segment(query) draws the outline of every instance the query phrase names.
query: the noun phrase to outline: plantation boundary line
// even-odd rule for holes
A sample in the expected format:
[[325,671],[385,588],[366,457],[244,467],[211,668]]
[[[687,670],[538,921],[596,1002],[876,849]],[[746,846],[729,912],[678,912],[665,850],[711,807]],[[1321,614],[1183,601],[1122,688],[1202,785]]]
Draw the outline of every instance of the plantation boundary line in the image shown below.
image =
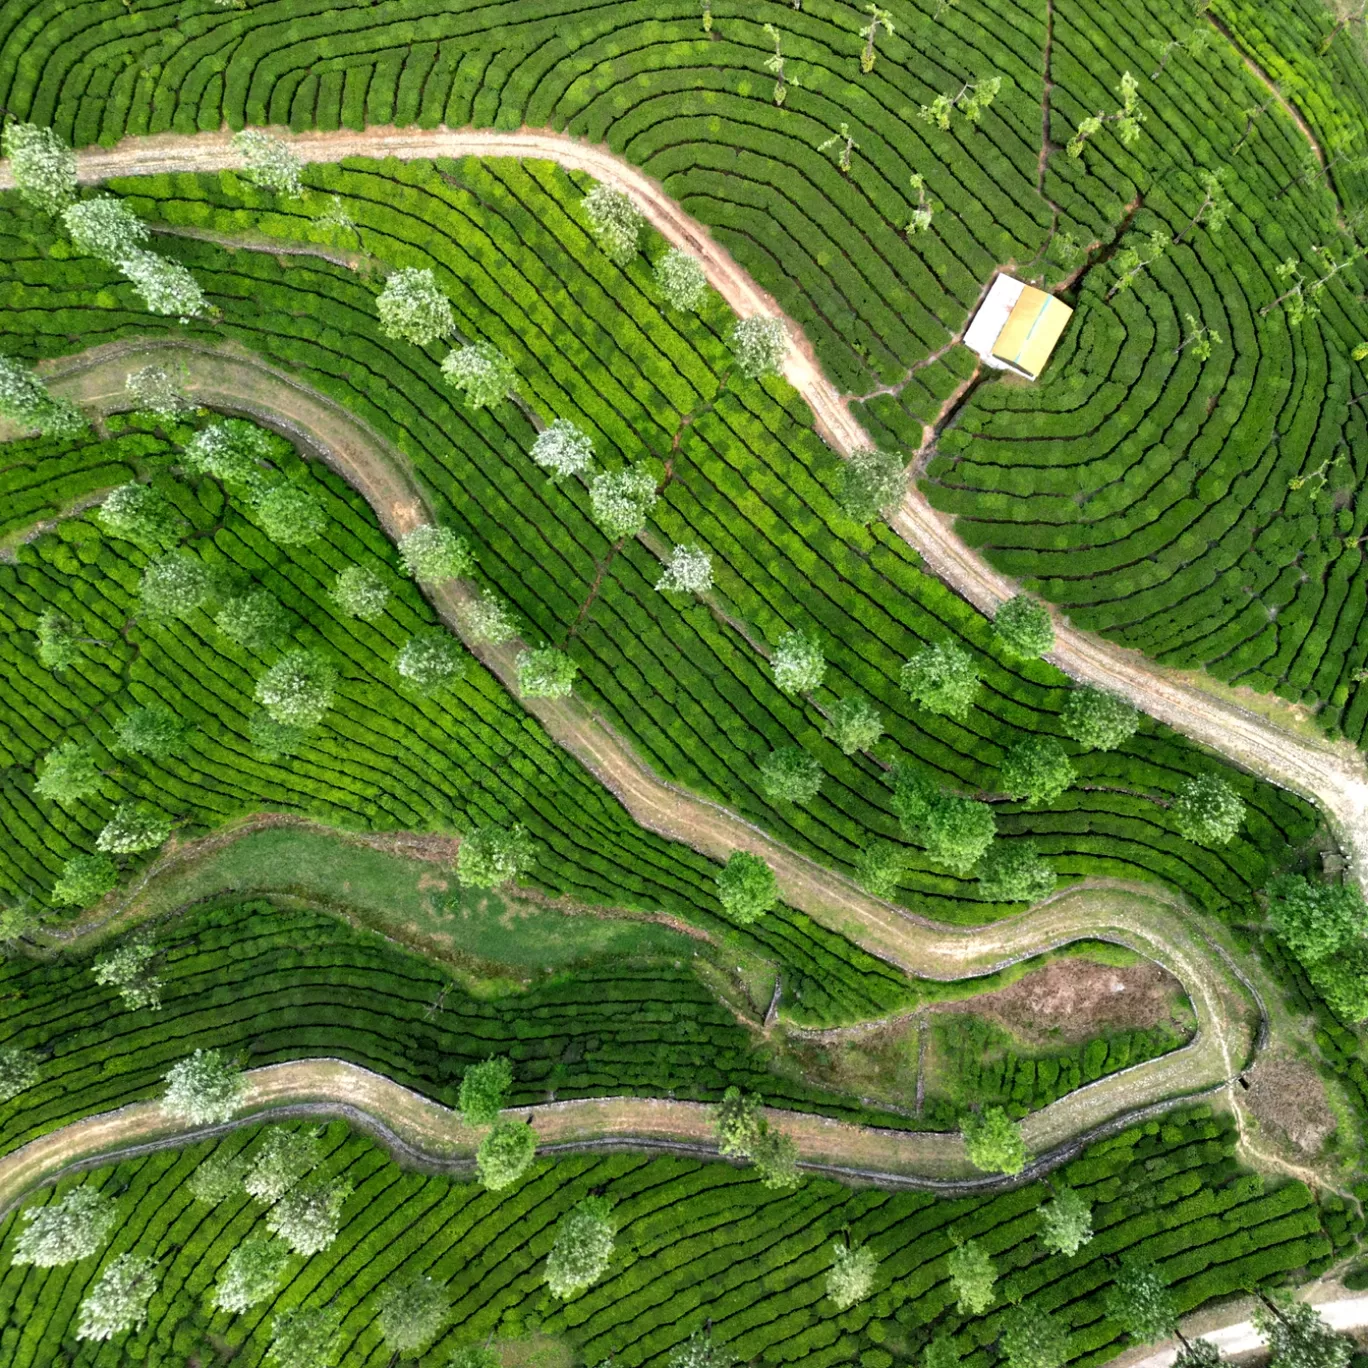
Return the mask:
[[[1352,745],[1297,734],[1126,649],[1072,629],[1056,615],[1056,646],[1048,658],[1069,675],[1125,696],[1148,714],[1246,768],[1315,802],[1326,816],[1361,885],[1368,888],[1368,816],[1368,765]],[[699,223],[687,216],[657,183],[604,148],[562,134],[526,129],[504,132],[463,129],[400,130],[379,125],[361,132],[303,133],[275,130],[305,162],[333,162],[354,156],[404,159],[467,156],[541,158],[587,173],[630,194],[651,223],[669,242],[699,256],[710,283],[740,315],[784,313]],[[889,522],[921,554],[930,569],[970,602],[988,613],[1016,592],[1017,585],[989,567],[956,536],[950,518],[937,513],[915,488]],[[242,163],[227,132],[129,137],[111,149],[89,148],[77,153],[79,178],[93,183],[122,175],[238,169]],[[822,374],[811,347],[795,323],[785,316],[790,341],[782,372],[810,406],[818,432],[841,455],[874,445],[841,396]],[[13,184],[7,167],[0,169],[0,189]]]

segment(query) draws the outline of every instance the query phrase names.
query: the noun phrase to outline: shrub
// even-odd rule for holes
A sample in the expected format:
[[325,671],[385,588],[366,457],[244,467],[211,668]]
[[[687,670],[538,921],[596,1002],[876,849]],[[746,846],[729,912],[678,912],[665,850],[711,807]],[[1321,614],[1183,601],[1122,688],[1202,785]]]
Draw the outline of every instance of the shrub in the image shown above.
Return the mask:
[[582,204],[591,232],[608,258],[620,267],[628,264],[636,253],[639,235],[643,220],[631,198],[623,191],[598,183],[584,196]]
[[467,541],[446,527],[422,525],[400,538],[398,545],[406,575],[424,584],[434,585],[469,574],[475,568],[475,557]]
[[381,329],[385,336],[406,341],[420,347],[454,332],[455,322],[450,303],[438,286],[431,269],[404,268],[394,272],[388,277],[376,303]]
[[746,378],[759,379],[779,372],[788,349],[788,335],[781,318],[763,315],[755,315],[736,321],[731,334],[731,347],[737,368]]
[[780,638],[773,655],[771,663],[775,683],[784,693],[792,695],[812,691],[819,687],[825,674],[826,664],[821,644],[816,637],[799,630],[791,630]]
[[856,695],[850,695],[840,699],[828,710],[823,733],[847,755],[871,749],[883,735],[884,729],[881,715],[866,698]]
[[524,698],[563,698],[571,693],[580,668],[566,652],[545,644],[541,647],[524,649],[516,658],[515,665],[519,695]]
[[1235,835],[1244,819],[1245,805],[1227,782],[1214,774],[1207,773],[1191,777],[1180,785],[1172,806],[1175,825],[1182,836],[1200,845],[1214,847],[1227,844]]
[[716,877],[717,895],[724,910],[732,920],[744,925],[753,922],[774,907],[779,897],[777,880],[770,866],[760,857],[749,852],[737,850],[733,852]]
[[1054,647],[1054,634],[1050,616],[1046,608],[1022,593],[1001,604],[993,619],[994,634],[1009,654],[1021,659],[1042,657]]
[[797,745],[777,749],[764,758],[760,765],[761,786],[765,794],[771,801],[810,802],[820,790],[823,777],[821,766],[815,757]]
[[602,1196],[590,1196],[583,1199],[562,1216],[557,1225],[552,1249],[547,1259],[545,1276],[551,1295],[565,1301],[589,1287],[602,1276],[610,1261],[614,1245],[614,1231],[610,1219],[611,1202]]
[[479,1145],[476,1157],[477,1171],[484,1186],[492,1191],[499,1191],[513,1184],[533,1162],[536,1146],[536,1134],[530,1125],[520,1121],[504,1120],[496,1123]]
[[863,525],[890,514],[900,505],[907,492],[908,473],[904,464],[896,455],[876,450],[868,449],[854,452],[844,464],[842,474],[841,505],[849,517]]
[[388,587],[375,571],[364,567],[351,565],[338,572],[331,595],[339,610],[346,616],[356,617],[373,623],[384,614],[390,595]]
[[1135,734],[1139,723],[1139,714],[1132,704],[1115,695],[1089,686],[1070,690],[1061,714],[1061,723],[1067,735],[1085,748],[1107,751],[1115,749]]
[[456,871],[458,882],[465,887],[496,887],[521,876],[536,863],[537,845],[522,825],[509,826],[483,825],[472,828],[462,839],[457,856]]
[[1040,857],[1036,843],[1028,840],[994,841],[980,860],[977,870],[980,896],[995,901],[1036,903],[1049,896],[1056,887],[1057,877],[1050,865]]
[[478,410],[501,402],[516,391],[518,377],[514,364],[489,342],[479,341],[451,351],[441,364],[442,375],[447,384],[461,392],[468,407]]
[[1019,1125],[1011,1120],[1001,1107],[986,1107],[981,1113],[965,1115],[960,1124],[969,1160],[977,1167],[988,1172],[998,1172],[1010,1175],[1018,1174],[1025,1166],[1027,1154]]
[[458,1105],[464,1124],[477,1127],[492,1124],[506,1104],[513,1080],[513,1067],[508,1057],[491,1057],[484,1062],[468,1066],[462,1075]]
[[963,721],[972,707],[980,687],[977,669],[969,652],[947,639],[924,647],[905,662],[899,676],[900,686],[910,699],[931,711]]
[[1018,798],[1025,798],[1033,806],[1051,803],[1072,785],[1076,776],[1071,762],[1058,741],[1051,737],[1033,736],[1019,741],[1006,752],[1001,768],[1001,785],[1003,792]]
[[703,304],[707,290],[707,279],[701,261],[677,248],[670,248],[657,260],[654,270],[655,283],[668,307],[685,312],[696,312]]

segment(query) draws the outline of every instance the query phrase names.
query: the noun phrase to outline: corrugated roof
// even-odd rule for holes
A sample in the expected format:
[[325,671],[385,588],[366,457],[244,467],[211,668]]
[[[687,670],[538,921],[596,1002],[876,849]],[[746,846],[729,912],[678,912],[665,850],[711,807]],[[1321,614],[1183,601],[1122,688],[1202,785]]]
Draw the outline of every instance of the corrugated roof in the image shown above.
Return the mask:
[[993,355],[1034,378],[1039,376],[1072,315],[1073,310],[1055,298],[1032,286],[1024,286],[992,348]]

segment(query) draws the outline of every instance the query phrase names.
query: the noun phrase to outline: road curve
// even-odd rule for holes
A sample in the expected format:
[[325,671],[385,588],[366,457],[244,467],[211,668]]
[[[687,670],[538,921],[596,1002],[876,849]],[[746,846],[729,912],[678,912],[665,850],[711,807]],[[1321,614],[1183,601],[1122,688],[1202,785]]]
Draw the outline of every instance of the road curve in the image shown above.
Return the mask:
[[[1049,659],[1072,677],[1122,694],[1148,714],[1254,772],[1315,802],[1326,816],[1361,885],[1368,891],[1368,863],[1358,857],[1368,846],[1368,765],[1352,745],[1285,728],[1239,705],[1235,700],[1187,682],[1136,653],[1074,629],[1056,615],[1056,646]],[[539,158],[587,173],[628,193],[665,239],[699,257],[710,282],[740,316],[783,311],[709,234],[673,202],[660,184],[603,147],[547,130],[399,129],[379,125],[362,131],[298,133],[273,128],[305,162],[334,162],[350,156],[409,159],[466,156]],[[978,608],[990,612],[1018,589],[957,538],[950,519],[937,513],[915,488],[890,521],[895,530],[921,553],[930,569]],[[130,137],[110,148],[89,147],[77,152],[79,179],[93,183],[116,176],[168,172],[206,172],[242,166],[227,130],[197,134]],[[842,397],[821,372],[812,349],[794,322],[786,318],[790,339],[783,374],[811,407],[820,434],[842,455],[873,444]],[[12,185],[7,167],[0,165],[0,189]]]

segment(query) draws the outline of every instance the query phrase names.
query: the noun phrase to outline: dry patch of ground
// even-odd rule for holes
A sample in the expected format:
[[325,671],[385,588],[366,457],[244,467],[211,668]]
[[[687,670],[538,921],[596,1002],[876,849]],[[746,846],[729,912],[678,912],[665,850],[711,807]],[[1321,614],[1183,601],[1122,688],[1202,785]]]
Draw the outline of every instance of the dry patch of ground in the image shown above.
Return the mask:
[[1315,1158],[1338,1123],[1328,1103],[1324,1086],[1317,1072],[1310,1064],[1284,1053],[1275,1052],[1263,1055],[1242,1077],[1249,1086],[1242,1098],[1245,1108],[1270,1138],[1279,1143],[1288,1145],[1303,1157]]

